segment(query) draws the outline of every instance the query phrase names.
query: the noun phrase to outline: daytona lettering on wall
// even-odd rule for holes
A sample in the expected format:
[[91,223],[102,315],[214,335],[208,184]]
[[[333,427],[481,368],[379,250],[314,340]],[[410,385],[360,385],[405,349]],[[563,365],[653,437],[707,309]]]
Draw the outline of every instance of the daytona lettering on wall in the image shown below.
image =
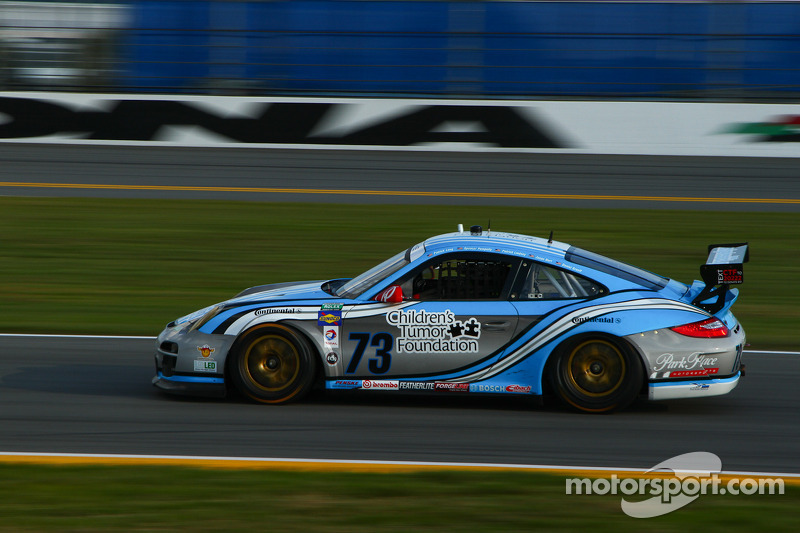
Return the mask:
[[[381,120],[362,110],[369,104],[335,100],[281,101],[247,101],[245,106],[236,105],[237,100],[232,98],[206,97],[183,101],[178,98],[142,99],[136,96],[123,97],[102,95],[70,95],[51,98],[0,97],[0,139],[34,138],[91,140],[175,142],[176,128],[191,128],[196,139],[205,139],[205,144],[250,143],[361,146],[408,146],[443,143],[464,143],[513,148],[563,148],[568,147],[549,129],[534,116],[537,111],[528,107],[523,110],[513,105],[428,104],[424,102],[396,105]],[[463,124],[462,128],[454,130],[453,124]]]

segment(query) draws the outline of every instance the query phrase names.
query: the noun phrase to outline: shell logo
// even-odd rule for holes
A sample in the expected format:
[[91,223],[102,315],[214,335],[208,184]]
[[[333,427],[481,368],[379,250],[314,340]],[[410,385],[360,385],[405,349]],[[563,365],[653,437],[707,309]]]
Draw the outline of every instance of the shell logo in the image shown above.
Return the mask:
[[215,348],[210,347],[208,344],[202,346],[198,346],[197,349],[204,358],[208,358],[211,354],[215,352]]

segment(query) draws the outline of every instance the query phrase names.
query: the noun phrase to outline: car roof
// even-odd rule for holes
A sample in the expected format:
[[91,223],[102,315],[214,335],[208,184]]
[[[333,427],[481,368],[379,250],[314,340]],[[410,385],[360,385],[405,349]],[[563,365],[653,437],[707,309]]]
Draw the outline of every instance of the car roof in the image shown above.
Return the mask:
[[[630,265],[576,248],[569,244],[542,238],[512,233],[485,231],[478,232],[462,231],[435,236],[412,248],[409,255],[412,261],[423,257],[427,258],[443,253],[459,251],[496,253],[525,258],[529,258],[580,273],[587,271],[595,272],[590,276],[616,290],[629,286],[643,287],[652,290],[663,289],[670,279]],[[576,263],[574,252],[578,252],[584,259]]]
[[423,244],[426,252],[432,252],[453,247],[462,248],[466,251],[486,251],[503,253],[520,256],[547,255],[563,259],[564,255],[571,245],[564,243],[531,236],[512,233],[487,231],[483,231],[474,234],[469,231],[465,231],[439,235],[428,239]]

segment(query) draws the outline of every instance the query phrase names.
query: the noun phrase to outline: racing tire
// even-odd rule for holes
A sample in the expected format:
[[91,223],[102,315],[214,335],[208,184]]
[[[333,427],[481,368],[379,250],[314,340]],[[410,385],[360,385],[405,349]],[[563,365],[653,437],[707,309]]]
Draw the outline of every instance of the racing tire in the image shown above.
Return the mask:
[[229,374],[236,389],[249,398],[261,403],[276,404],[299,400],[307,394],[313,386],[316,368],[315,352],[306,338],[291,328],[277,323],[255,327],[248,331],[237,340],[231,351],[232,358],[229,364]]
[[573,408],[583,412],[600,413],[621,409],[629,405],[639,395],[644,379],[643,366],[637,354],[623,342],[611,337],[601,336],[583,336],[567,343],[559,348],[554,364],[550,366],[550,379],[552,387],[559,399]]

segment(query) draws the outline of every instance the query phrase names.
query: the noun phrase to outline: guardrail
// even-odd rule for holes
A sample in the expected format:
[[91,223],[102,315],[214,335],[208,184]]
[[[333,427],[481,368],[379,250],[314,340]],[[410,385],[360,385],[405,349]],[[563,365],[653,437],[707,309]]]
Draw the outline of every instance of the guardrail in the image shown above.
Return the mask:
[[133,0],[126,2],[0,2],[0,90],[50,90],[258,95],[412,96],[446,98],[590,98],[742,100],[789,100],[800,95],[800,2],[752,2],[458,1],[304,0],[280,1]]

